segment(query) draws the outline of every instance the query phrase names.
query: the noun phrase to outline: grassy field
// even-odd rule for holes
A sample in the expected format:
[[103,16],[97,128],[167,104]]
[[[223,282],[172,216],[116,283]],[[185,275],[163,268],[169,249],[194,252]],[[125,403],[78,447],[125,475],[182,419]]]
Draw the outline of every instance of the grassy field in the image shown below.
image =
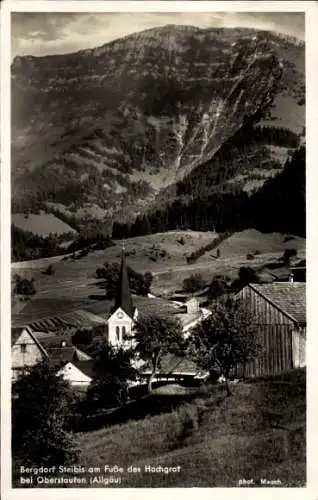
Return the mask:
[[75,230],[54,215],[49,213],[43,213],[37,214],[30,214],[16,213],[12,214],[12,223],[17,227],[25,231],[29,231],[33,233],[41,236],[46,237],[50,235],[50,233],[59,235],[67,233],[71,233],[76,234]]
[[[277,233],[269,234],[263,234],[254,230],[247,230],[240,233],[236,233],[220,244],[220,258],[215,258],[216,250],[206,253],[193,264],[187,264],[186,256],[212,241],[217,235],[212,232],[176,231],[128,239],[124,241],[128,264],[138,271],[152,271],[154,278],[151,292],[157,295],[168,295],[175,290],[181,288],[184,279],[194,273],[199,272],[208,281],[218,274],[227,275],[232,279],[236,278],[239,268],[243,266],[261,267],[269,262],[274,262],[282,256],[285,248],[292,247],[297,249],[299,258],[305,257],[305,240],[297,237],[285,242],[285,235]],[[12,265],[12,274],[17,273],[30,279],[34,277],[37,294],[26,304],[26,310],[31,311],[35,319],[38,312],[49,311],[50,303],[55,310],[58,306],[54,305],[55,301],[66,300],[71,309],[90,302],[92,298],[104,293],[94,275],[97,267],[101,266],[105,261],[119,261],[122,250],[122,241],[117,241],[116,245],[105,250],[92,252],[80,259],[74,259],[69,256],[56,258],[53,263],[55,273],[51,276],[42,273],[50,263],[49,259],[40,262],[34,261],[18,266]],[[252,261],[248,260],[247,253],[259,252]]]
[[[147,417],[138,421],[133,421],[77,435],[77,443],[81,452],[80,463],[87,467],[102,467],[115,464],[124,468],[125,472],[120,474],[122,487],[236,487],[242,478],[254,480],[252,486],[262,486],[261,479],[276,482],[266,486],[304,486],[306,481],[306,449],[305,436],[306,414],[306,392],[305,371],[299,370],[280,377],[233,385],[233,395],[227,399],[223,393],[223,388],[213,386],[192,401],[181,406],[169,413]],[[146,466],[180,467],[179,472],[161,473],[144,471]],[[128,466],[139,468],[141,472],[127,473]],[[105,477],[117,474],[102,473]]]

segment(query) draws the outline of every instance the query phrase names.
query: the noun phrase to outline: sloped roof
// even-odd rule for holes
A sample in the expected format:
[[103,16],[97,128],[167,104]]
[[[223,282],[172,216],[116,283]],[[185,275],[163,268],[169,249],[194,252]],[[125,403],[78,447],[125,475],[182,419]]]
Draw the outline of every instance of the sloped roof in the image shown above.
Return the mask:
[[141,316],[145,315],[146,316],[155,314],[167,317],[171,317],[176,315],[176,314],[180,313],[180,307],[172,302],[159,298],[152,298],[144,296],[135,296],[134,299],[134,303],[138,311]]
[[35,297],[34,299],[27,302],[27,303],[19,313],[12,315],[12,326],[22,326],[43,320],[57,318],[55,317],[61,318],[61,316],[67,313],[72,312],[76,309],[77,310],[82,309],[87,303],[87,299],[77,300],[70,300],[62,298],[39,298]]
[[134,313],[134,309],[131,294],[127,267],[124,252],[122,252],[121,264],[120,271],[119,279],[115,301],[114,307],[114,311],[120,308],[123,310],[132,318]]
[[82,372],[87,376],[91,378],[94,378],[94,364],[93,360],[89,359],[89,360],[76,361],[72,361],[72,364],[75,366]]
[[268,300],[272,305],[276,307],[284,314],[297,323],[304,324],[306,323],[306,283],[295,283],[286,282],[282,283],[276,282],[265,284],[250,284],[249,286],[262,296],[266,300]]
[[61,350],[62,343],[65,344],[65,347],[73,347],[71,339],[71,336],[61,335],[57,335],[53,333],[38,333],[36,334],[35,334],[38,340],[42,345],[45,349],[56,348],[60,348]]
[[[174,355],[175,354],[168,353],[162,357],[158,374],[162,374],[169,375],[167,374],[175,375],[180,374],[187,375],[194,375],[199,374],[201,370],[200,370],[196,364],[187,358]],[[149,361],[144,364],[138,371],[142,374],[150,374],[152,370],[151,362]]]
[[55,347],[51,348],[47,348],[46,351],[48,355],[50,364],[55,365],[63,364],[73,360],[76,355],[75,353],[75,349],[72,347],[66,347],[62,348]]
[[91,357],[82,351],[77,348],[73,346],[68,346],[64,347],[50,347],[45,349],[49,358],[50,363],[54,365],[59,364],[66,363],[70,361],[75,362],[82,362],[91,361]]
[[[16,342],[18,339],[20,335],[24,329],[23,327],[15,327],[11,329],[11,346],[13,346]],[[26,328],[26,329],[28,332],[30,331]]]
[[46,351],[45,349],[39,341],[32,330],[27,326],[23,327],[17,327],[11,328],[11,346],[15,345],[19,337],[24,330],[26,330],[31,338],[46,357],[47,355]]

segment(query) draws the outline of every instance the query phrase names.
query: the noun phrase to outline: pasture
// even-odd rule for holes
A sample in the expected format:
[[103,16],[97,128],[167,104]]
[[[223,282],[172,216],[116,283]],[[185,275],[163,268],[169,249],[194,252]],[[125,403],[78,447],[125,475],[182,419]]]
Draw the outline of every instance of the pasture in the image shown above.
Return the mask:
[[[34,278],[37,293],[27,304],[25,312],[32,311],[32,316],[36,316],[38,307],[41,312],[45,301],[45,311],[50,310],[50,301],[55,311],[54,300],[65,300],[69,305],[70,309],[78,307],[78,304],[88,304],[97,296],[101,296],[104,292],[94,275],[97,267],[102,266],[105,261],[119,261],[124,243],[128,265],[141,272],[149,271],[153,273],[152,293],[156,295],[169,295],[174,291],[181,288],[183,280],[194,273],[201,273],[204,279],[209,281],[216,275],[227,275],[231,278],[235,278],[241,266],[261,267],[270,262],[277,262],[286,248],[296,248],[300,259],[305,256],[305,240],[298,237],[287,237],[279,233],[263,234],[254,230],[247,230],[240,233],[235,233],[219,245],[220,257],[216,259],[216,249],[206,253],[193,264],[187,264],[186,256],[212,241],[217,235],[212,232],[176,231],[132,238],[122,241],[116,241],[114,246],[107,249],[90,252],[87,256],[77,259],[70,256],[61,256],[52,258],[54,275],[49,276],[43,273],[51,261],[47,259],[43,261],[34,261],[12,266],[12,274],[17,273],[29,279]],[[248,260],[247,254],[259,251],[252,261]]]
[[[233,395],[229,398],[224,396],[222,387],[209,385],[191,401],[175,408],[170,412],[146,417],[142,419],[115,425],[77,435],[77,445],[81,451],[80,460],[83,466],[102,467],[106,464],[116,464],[124,469],[121,479],[120,487],[237,487],[241,478],[253,479],[252,487],[264,486],[261,479],[276,482],[265,486],[304,486],[306,482],[306,375],[304,370],[296,370],[284,376],[238,384],[233,387]],[[179,472],[164,474],[144,471],[146,466],[181,467]],[[140,469],[139,473],[126,473],[130,465]]]
[[51,234],[61,235],[64,234],[71,233],[75,235],[77,232],[67,224],[58,218],[54,215],[50,213],[46,213],[42,212],[39,214],[33,214],[13,213],[11,217],[12,222],[16,227],[25,231],[28,231],[40,236],[45,237],[49,236]]

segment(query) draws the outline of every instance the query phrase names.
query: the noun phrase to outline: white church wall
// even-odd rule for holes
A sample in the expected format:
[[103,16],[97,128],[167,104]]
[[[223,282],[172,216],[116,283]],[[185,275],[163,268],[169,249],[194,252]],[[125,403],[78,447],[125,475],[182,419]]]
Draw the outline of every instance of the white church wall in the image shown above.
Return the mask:
[[108,338],[110,343],[115,346],[122,345],[124,342],[124,337],[132,334],[133,319],[129,317],[127,313],[120,308],[118,308],[110,317],[108,320]]

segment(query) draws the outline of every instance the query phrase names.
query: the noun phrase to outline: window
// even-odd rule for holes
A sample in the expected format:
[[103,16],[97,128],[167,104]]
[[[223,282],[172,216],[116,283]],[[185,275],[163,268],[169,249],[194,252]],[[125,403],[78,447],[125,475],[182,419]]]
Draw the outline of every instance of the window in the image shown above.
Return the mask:
[[119,326],[116,326],[116,335],[118,342],[120,339],[120,330]]
[[26,344],[22,344],[20,345],[21,353],[25,353],[26,351]]
[[124,325],[122,328],[122,336],[123,340],[126,340],[126,328]]

